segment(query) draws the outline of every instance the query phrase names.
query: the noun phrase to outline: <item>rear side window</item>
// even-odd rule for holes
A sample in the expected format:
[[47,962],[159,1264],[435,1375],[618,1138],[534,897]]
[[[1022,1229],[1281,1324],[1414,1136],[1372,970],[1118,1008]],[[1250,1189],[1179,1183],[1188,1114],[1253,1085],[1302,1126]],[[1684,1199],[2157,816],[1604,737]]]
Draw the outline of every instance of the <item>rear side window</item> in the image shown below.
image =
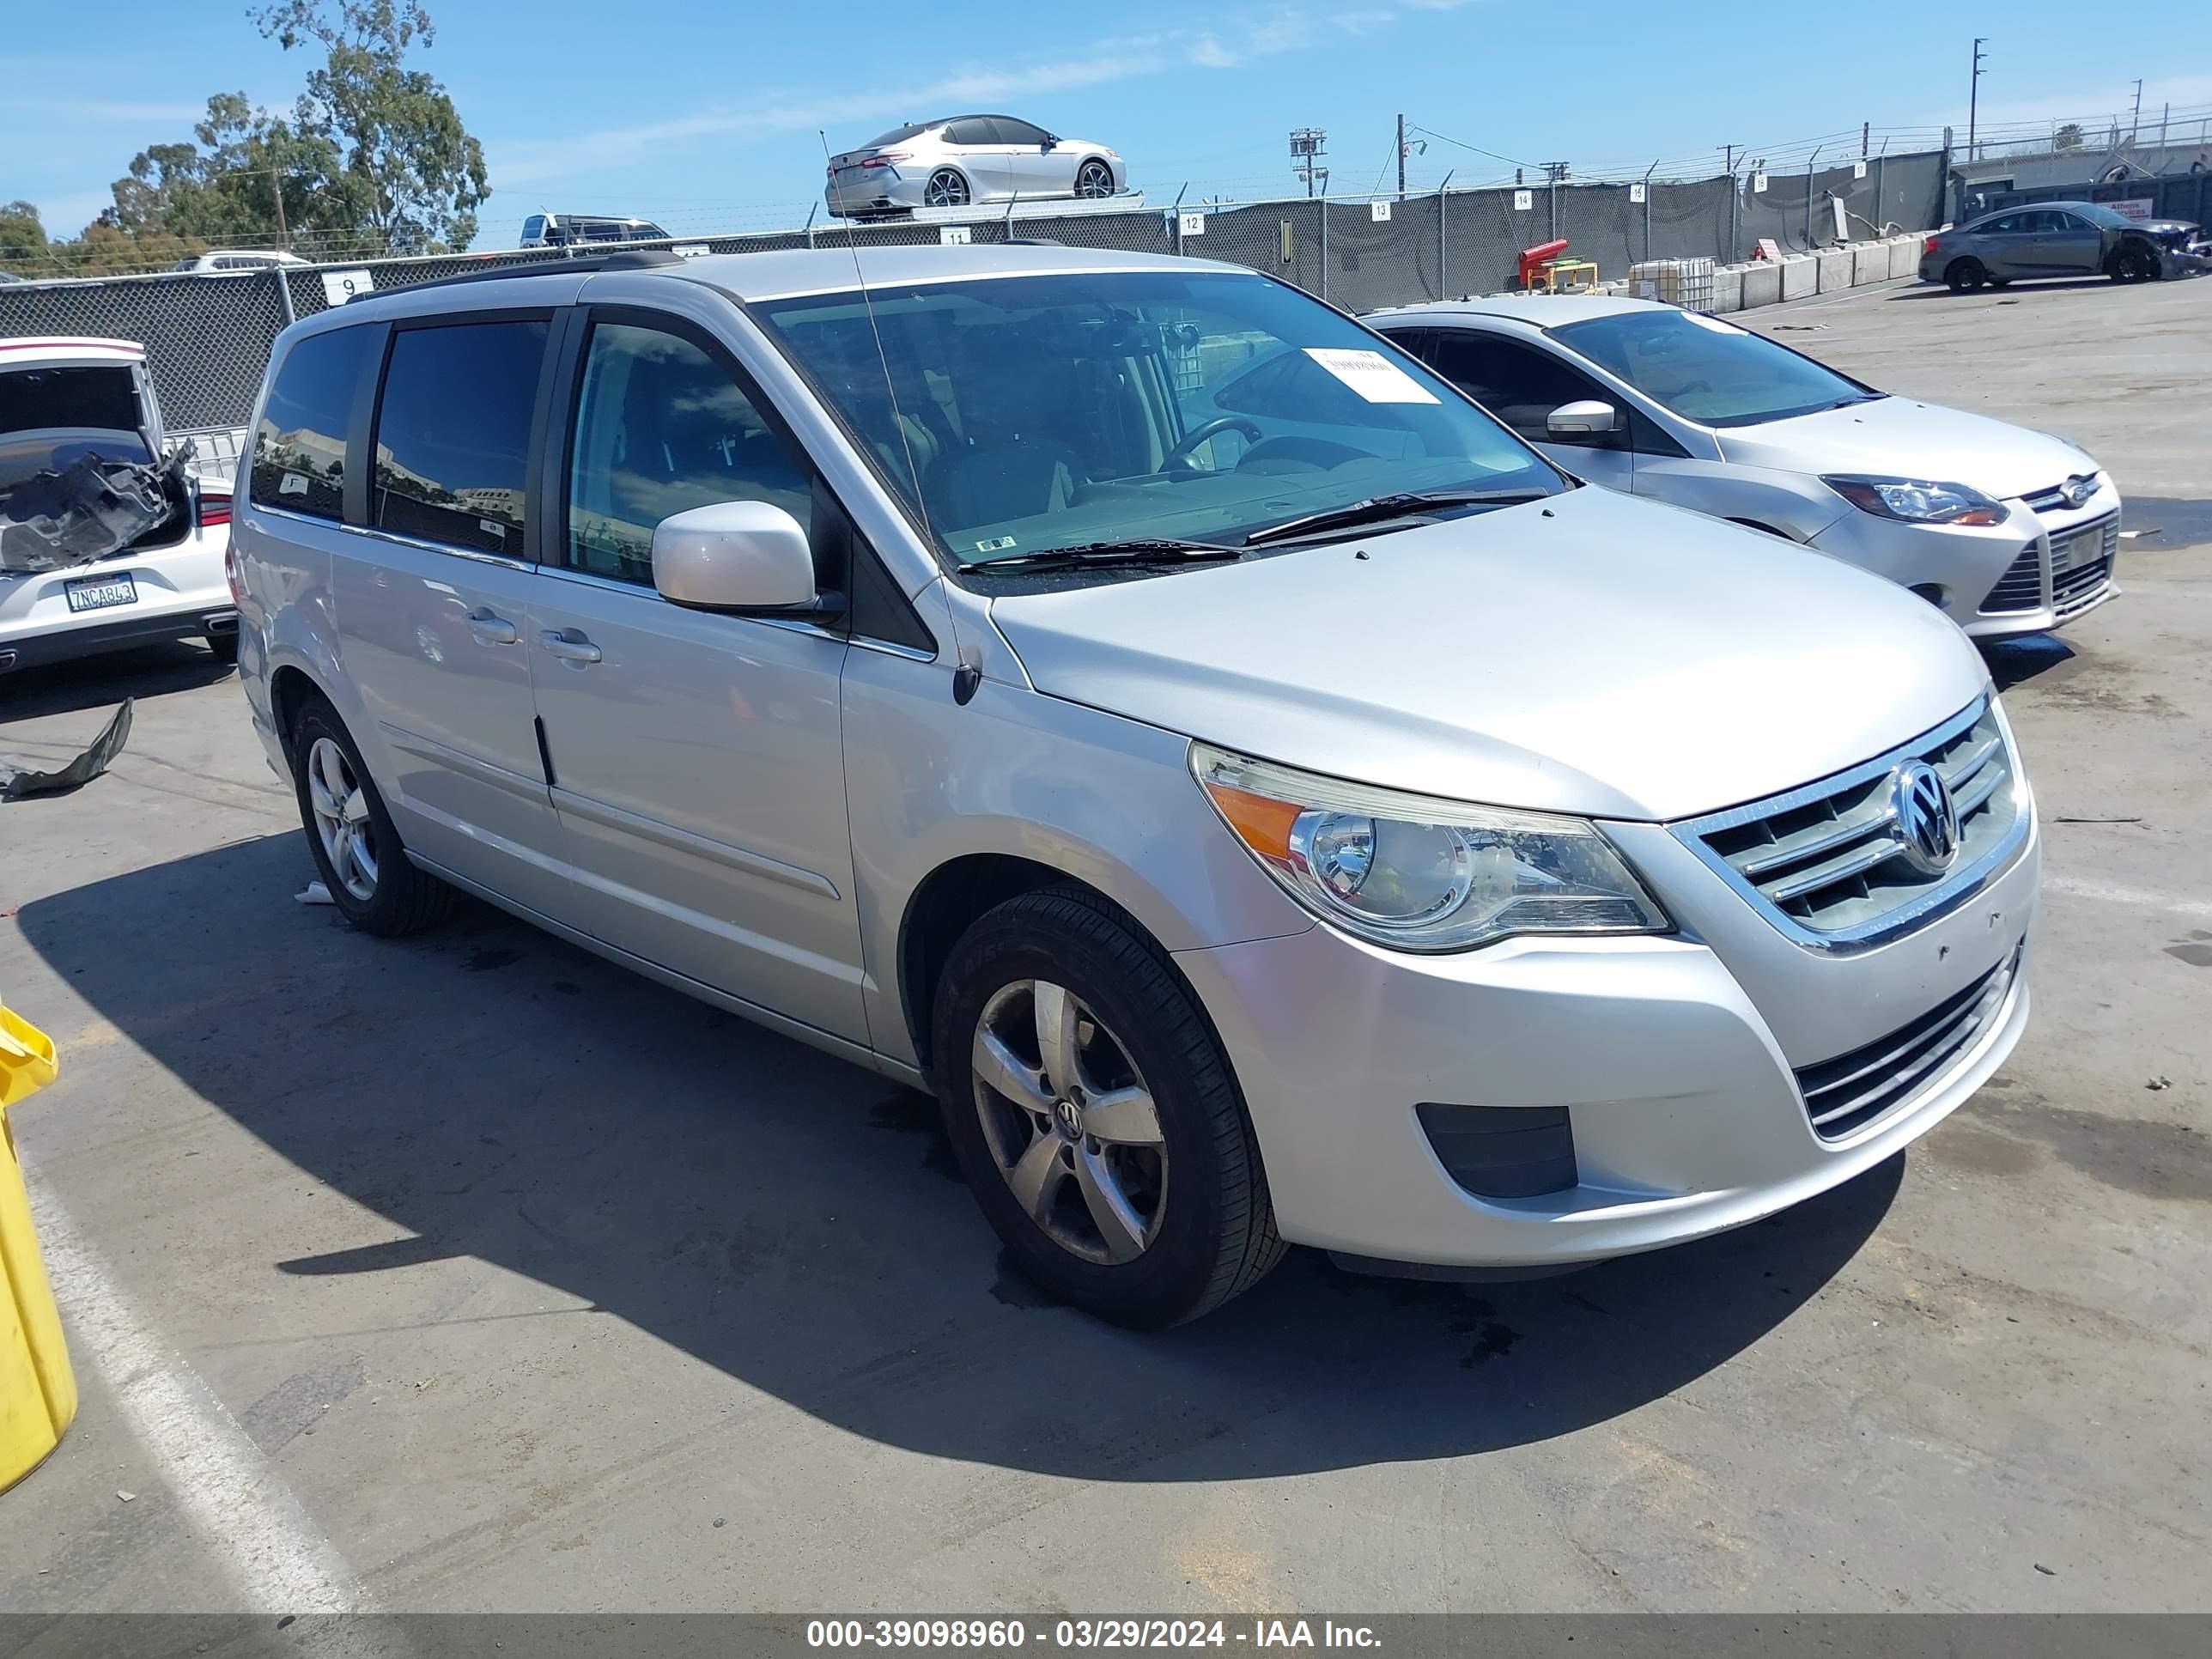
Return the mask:
[[394,333],[376,425],[372,523],[395,533],[510,557],[522,557],[526,478],[532,416],[549,329],[544,319],[528,319],[404,329]]
[[249,498],[256,503],[334,521],[342,520],[346,443],[352,409],[376,330],[356,325],[313,335],[295,343],[280,366],[254,434]]

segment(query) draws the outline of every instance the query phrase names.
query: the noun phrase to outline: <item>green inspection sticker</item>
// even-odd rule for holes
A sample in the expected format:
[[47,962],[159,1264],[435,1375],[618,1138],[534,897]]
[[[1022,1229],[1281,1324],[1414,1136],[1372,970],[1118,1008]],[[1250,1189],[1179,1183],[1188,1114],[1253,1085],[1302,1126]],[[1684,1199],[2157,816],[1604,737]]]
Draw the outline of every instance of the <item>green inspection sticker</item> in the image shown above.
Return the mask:
[[1009,536],[977,541],[975,544],[975,550],[983,553],[993,553],[1013,549],[1017,544],[1017,538]]

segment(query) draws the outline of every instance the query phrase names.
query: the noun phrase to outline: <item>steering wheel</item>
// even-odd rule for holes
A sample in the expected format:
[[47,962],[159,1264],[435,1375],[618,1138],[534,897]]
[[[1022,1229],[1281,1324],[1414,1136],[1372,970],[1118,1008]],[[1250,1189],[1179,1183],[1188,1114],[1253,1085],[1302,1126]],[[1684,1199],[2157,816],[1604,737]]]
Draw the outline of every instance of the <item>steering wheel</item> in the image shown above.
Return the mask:
[[1243,433],[1254,445],[1262,441],[1265,433],[1252,421],[1241,416],[1231,415],[1206,421],[1188,433],[1166,453],[1162,464],[1162,470],[1190,469],[1190,457],[1197,448],[1224,431],[1234,430]]

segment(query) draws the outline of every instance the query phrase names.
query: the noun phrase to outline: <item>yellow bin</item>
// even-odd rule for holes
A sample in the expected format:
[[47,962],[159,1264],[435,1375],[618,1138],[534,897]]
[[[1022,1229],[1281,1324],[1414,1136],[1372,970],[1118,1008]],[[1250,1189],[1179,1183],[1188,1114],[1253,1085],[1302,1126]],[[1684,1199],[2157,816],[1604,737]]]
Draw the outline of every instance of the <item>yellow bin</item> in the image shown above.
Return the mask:
[[77,1395],[56,1307],[41,1261],[19,1161],[6,1115],[8,1107],[52,1082],[57,1072],[54,1044],[45,1034],[0,1005],[0,1492],[15,1484],[52,1453],[76,1413]]

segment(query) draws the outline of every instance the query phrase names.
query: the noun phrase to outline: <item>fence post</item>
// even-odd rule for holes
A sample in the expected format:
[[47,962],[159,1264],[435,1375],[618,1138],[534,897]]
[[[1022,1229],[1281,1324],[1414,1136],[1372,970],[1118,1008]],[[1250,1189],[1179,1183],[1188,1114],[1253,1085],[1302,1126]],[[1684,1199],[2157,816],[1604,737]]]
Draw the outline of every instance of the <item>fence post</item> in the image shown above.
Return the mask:
[[1652,259],[1652,244],[1651,224],[1652,218],[1651,176],[1659,163],[1656,160],[1651,168],[1648,169],[1644,180],[1644,259],[1647,264]]
[[1884,191],[1884,158],[1878,154],[1874,159],[1874,190],[1875,211],[1874,216],[1877,235],[1886,234],[1887,227],[1890,222],[1887,215]]
[[1813,232],[1813,196],[1817,173],[1817,159],[1822,146],[1816,146],[1808,162],[1806,178],[1807,187],[1803,239],[1805,251],[1810,252],[1814,250]]
[[1437,297],[1440,301],[1449,299],[1447,222],[1448,216],[1448,186],[1452,173],[1448,171],[1437,191],[1438,201],[1438,269]]
[[283,325],[288,326],[297,319],[294,302],[289,292],[288,274],[285,267],[280,264],[271,267],[270,272],[275,283],[279,307]]
[[1322,197],[1317,201],[1320,221],[1318,240],[1320,264],[1320,286],[1319,297],[1326,302],[1328,294],[1329,258],[1328,204],[1326,197]]
[[1741,261],[1740,211],[1741,208],[1741,191],[1739,177],[1731,168],[1729,176],[1729,242],[1725,263],[1734,264]]
[[1549,214],[1549,240],[1557,240],[1559,236],[1559,182],[1558,174],[1555,170],[1551,176],[1547,194]]

